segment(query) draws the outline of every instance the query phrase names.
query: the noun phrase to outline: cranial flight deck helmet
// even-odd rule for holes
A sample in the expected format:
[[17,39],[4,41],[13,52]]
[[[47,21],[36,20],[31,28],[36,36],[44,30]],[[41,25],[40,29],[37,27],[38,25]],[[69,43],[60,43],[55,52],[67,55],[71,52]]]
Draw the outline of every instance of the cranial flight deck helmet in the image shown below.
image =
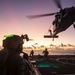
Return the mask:
[[19,37],[21,36],[10,34],[12,35],[5,36],[3,37],[7,37],[3,40],[3,47],[10,49],[13,49],[15,50],[19,47],[18,46],[23,44],[24,43],[22,37]]

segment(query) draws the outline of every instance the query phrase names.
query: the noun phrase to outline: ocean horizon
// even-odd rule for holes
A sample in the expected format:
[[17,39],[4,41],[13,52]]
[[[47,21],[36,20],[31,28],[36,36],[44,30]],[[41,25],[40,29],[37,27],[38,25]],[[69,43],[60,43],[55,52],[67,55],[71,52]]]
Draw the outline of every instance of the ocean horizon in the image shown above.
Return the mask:
[[[50,56],[51,55],[75,55],[75,50],[70,50],[72,49],[68,50],[48,50]],[[38,54],[43,55],[42,51],[43,52],[45,50],[34,50],[34,55],[40,55]],[[30,55],[31,50],[22,50],[25,52],[29,55]]]
[[[60,49],[53,49],[51,50],[52,49],[48,50],[50,56],[51,55],[75,55],[75,49],[66,49],[68,50]],[[40,55],[38,54],[43,55],[43,51],[45,50],[34,50],[33,48],[34,54],[35,55]],[[28,50],[29,49],[23,49],[23,52],[26,52],[29,56],[32,49]],[[1,48],[0,48],[1,51],[3,49]]]

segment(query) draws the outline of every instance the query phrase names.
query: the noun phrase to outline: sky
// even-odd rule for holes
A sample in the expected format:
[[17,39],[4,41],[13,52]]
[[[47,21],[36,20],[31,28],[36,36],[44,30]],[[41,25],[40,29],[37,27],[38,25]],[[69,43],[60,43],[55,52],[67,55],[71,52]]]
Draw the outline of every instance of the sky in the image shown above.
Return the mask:
[[[2,46],[2,40],[5,38],[3,37],[4,35],[13,34],[19,35],[24,34],[28,34],[28,35],[30,39],[35,39],[32,41],[26,42],[26,40],[24,46],[31,46],[36,44],[34,43],[38,43],[38,45],[46,45],[55,44],[57,45],[61,43],[65,44],[69,44],[67,43],[75,45],[75,34],[74,36],[75,30],[72,25],[65,31],[58,34],[59,36],[60,37],[53,40],[55,41],[52,41],[52,38],[44,38],[43,36],[47,34],[49,34],[48,31],[49,27],[53,26],[52,25],[52,21],[54,20],[54,14],[53,16],[49,16],[36,19],[31,20],[26,17],[26,16],[31,15],[44,14],[57,12],[61,9],[57,8],[57,7],[54,2],[53,0],[0,0],[0,43]],[[61,3],[63,8],[68,7],[75,6],[75,0],[61,0]]]

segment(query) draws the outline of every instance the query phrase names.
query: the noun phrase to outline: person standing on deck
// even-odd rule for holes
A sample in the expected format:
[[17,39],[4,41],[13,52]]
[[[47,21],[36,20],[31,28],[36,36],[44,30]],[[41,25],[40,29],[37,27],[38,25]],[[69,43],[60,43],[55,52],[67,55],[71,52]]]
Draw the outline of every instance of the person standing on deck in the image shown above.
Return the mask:
[[43,52],[45,60],[46,59],[48,59],[48,55],[49,53],[47,49],[47,47]]
[[34,53],[34,51],[32,50],[31,50],[30,55],[33,59]]

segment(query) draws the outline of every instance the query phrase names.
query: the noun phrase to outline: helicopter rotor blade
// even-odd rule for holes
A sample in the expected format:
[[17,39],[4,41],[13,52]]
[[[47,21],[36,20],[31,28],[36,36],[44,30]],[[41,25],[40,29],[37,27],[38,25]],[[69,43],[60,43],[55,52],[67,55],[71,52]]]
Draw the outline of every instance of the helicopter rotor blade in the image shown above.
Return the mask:
[[55,14],[59,12],[54,12],[56,13],[47,14],[37,15],[25,16],[29,19],[33,19],[42,17],[54,15]]
[[56,5],[56,6],[62,10],[62,6],[60,0],[54,0],[54,1]]

